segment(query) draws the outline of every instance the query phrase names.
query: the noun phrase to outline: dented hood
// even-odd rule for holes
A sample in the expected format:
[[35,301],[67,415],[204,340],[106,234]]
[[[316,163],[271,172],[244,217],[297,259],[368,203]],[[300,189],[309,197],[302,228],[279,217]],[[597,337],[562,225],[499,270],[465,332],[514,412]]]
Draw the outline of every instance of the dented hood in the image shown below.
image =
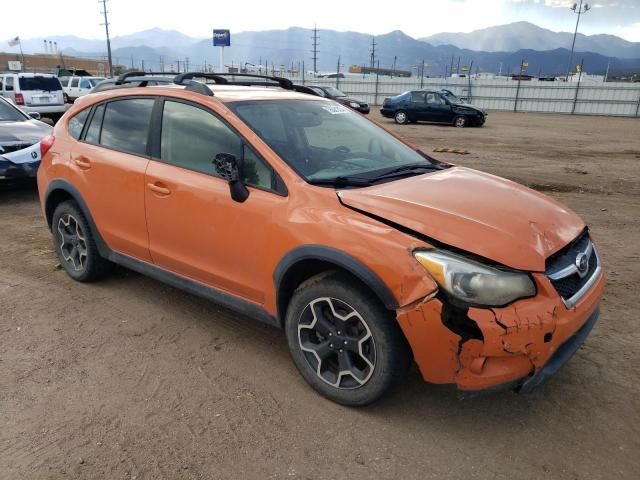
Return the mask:
[[360,189],[342,190],[338,192],[341,202],[345,205],[390,221],[443,243],[492,260],[513,268],[530,271],[544,271],[546,258],[573,240],[584,228],[584,223],[577,215],[560,203],[540,193],[510,181],[485,173],[461,167],[453,167],[448,169]]

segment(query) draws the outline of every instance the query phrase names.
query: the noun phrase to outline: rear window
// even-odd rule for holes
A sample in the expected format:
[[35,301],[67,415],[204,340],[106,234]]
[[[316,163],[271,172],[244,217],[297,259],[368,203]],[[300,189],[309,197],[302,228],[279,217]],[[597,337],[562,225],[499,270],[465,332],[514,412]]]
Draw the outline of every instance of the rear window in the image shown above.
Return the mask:
[[19,80],[20,89],[26,91],[30,90],[53,91],[58,91],[63,89],[58,78],[54,77],[43,77],[37,76],[35,77],[20,77]]

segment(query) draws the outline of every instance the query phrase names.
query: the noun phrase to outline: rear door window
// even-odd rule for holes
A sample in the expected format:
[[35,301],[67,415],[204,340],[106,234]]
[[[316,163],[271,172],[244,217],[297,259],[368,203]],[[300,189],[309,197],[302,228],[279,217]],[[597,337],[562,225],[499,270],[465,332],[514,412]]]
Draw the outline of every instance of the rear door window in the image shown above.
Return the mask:
[[84,124],[89,114],[90,108],[87,108],[76,115],[69,120],[68,128],[69,132],[74,139],[79,139],[83,129]]
[[147,139],[149,130],[151,115],[155,99],[137,99],[113,100],[107,104],[104,116],[100,138],[100,144],[106,147],[138,155],[146,155],[147,147]]
[[425,102],[425,98],[426,92],[412,92],[411,95],[411,102],[414,103],[423,103]]
[[39,91],[58,91],[63,89],[58,78],[52,77],[48,77],[36,76],[34,77],[20,77],[19,80],[20,89],[24,91],[28,91],[32,90]]
[[73,78],[71,81],[71,87],[78,87],[79,79],[77,78]]
[[10,76],[7,76],[5,82],[5,91],[13,91],[14,89],[14,78]]

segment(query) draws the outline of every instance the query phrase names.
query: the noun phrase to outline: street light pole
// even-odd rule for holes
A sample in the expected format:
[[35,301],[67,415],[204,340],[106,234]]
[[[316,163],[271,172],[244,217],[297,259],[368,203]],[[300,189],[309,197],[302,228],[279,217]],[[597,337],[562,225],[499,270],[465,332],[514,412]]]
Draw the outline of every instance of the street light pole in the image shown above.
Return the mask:
[[591,7],[589,4],[585,4],[583,8],[583,0],[580,0],[579,6],[576,2],[572,7],[571,10],[577,14],[577,18],[576,25],[573,38],[571,52],[565,80],[568,81],[569,73],[570,73],[573,60],[575,43],[579,24],[580,16],[589,11]]

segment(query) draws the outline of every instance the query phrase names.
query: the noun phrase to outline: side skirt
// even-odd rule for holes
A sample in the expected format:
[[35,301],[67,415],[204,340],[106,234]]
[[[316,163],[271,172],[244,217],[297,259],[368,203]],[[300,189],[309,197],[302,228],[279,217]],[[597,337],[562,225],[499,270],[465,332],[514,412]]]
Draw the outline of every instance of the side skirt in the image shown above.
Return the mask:
[[176,288],[192,294],[212,301],[239,313],[253,318],[269,325],[281,328],[281,323],[272,315],[260,306],[219,290],[213,289],[203,284],[186,278],[153,265],[116,252],[110,251],[106,257],[111,261],[149,277],[172,286]]

